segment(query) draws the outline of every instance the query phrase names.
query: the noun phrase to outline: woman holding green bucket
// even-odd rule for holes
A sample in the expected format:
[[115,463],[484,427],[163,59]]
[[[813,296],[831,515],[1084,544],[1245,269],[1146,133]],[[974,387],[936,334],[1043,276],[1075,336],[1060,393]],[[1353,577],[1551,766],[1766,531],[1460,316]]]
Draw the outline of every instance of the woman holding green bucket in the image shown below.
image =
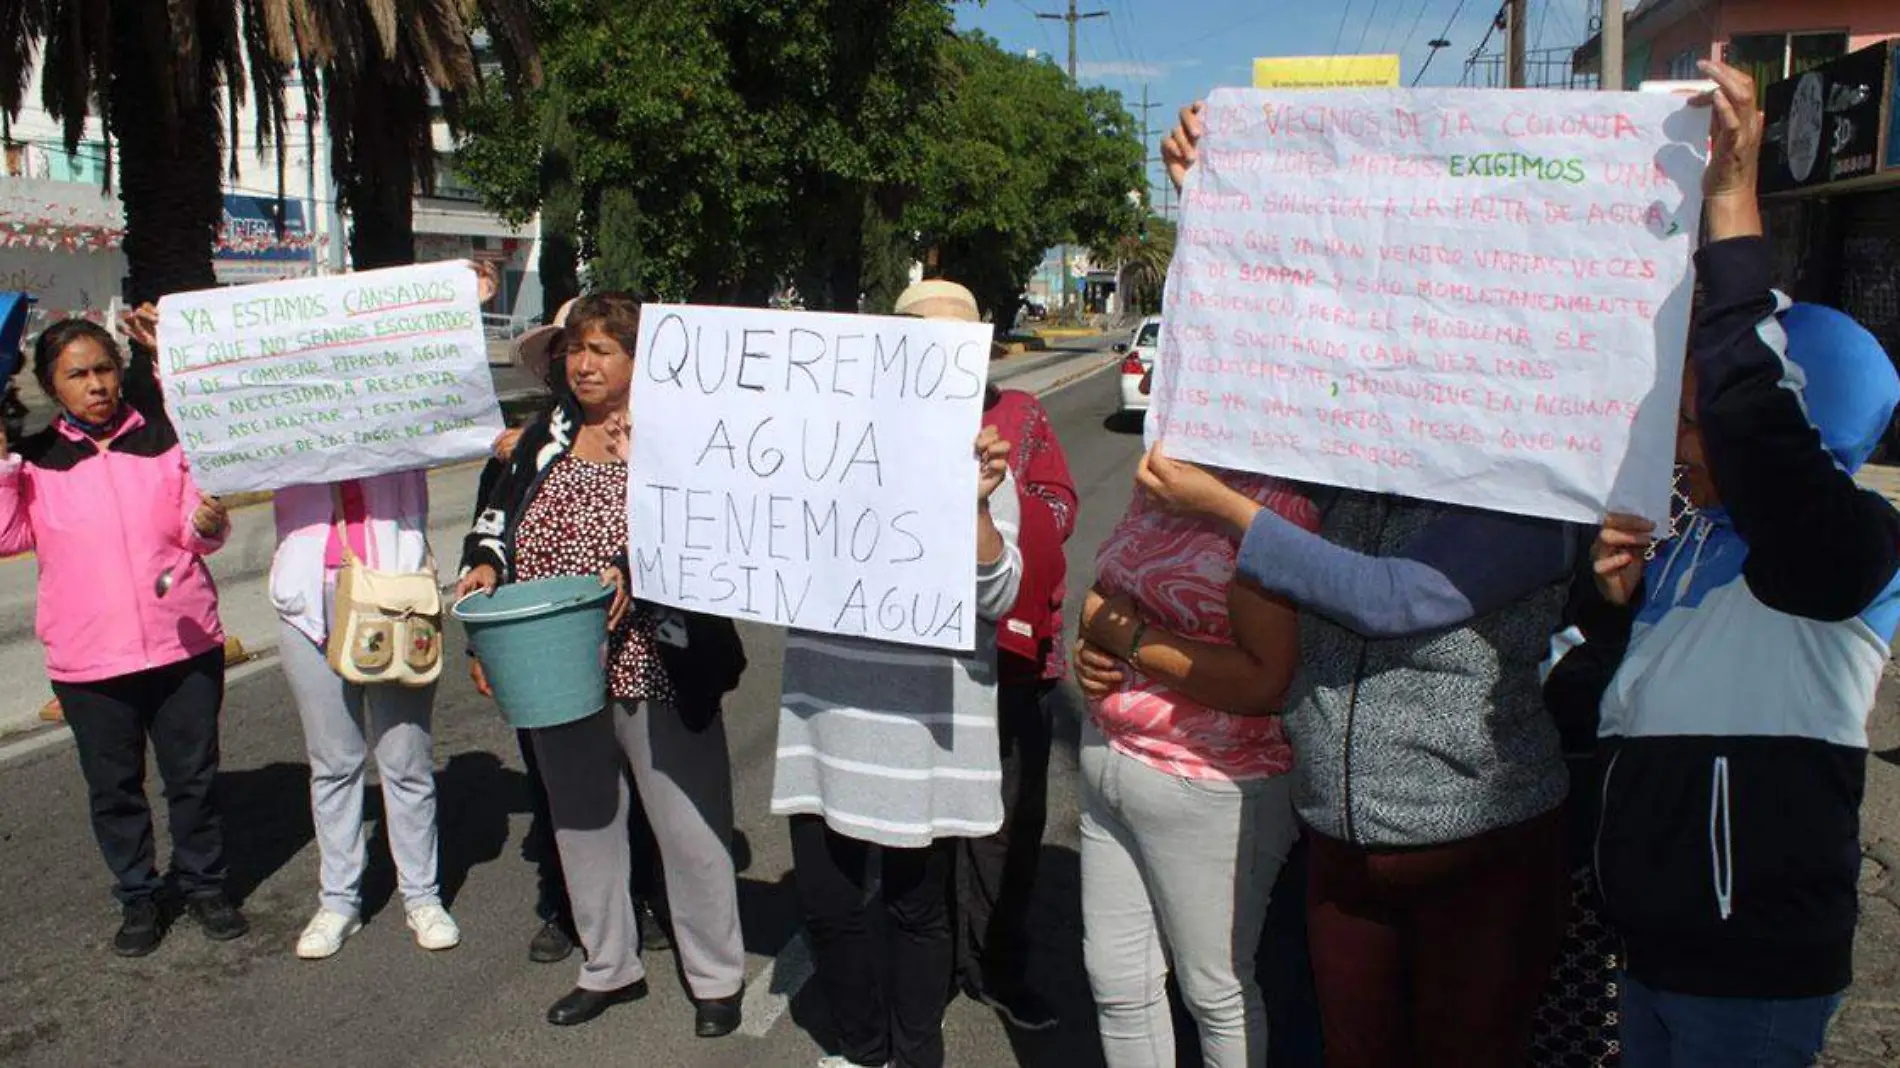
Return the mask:
[[[680,961],[697,1005],[696,1033],[715,1038],[737,1029],[745,963],[730,842],[732,825],[731,774],[723,724],[714,713],[722,689],[705,680],[736,675],[737,637],[733,628],[632,602],[627,594],[626,422],[638,323],[639,303],[620,293],[583,297],[570,311],[565,322],[567,397],[523,435],[465,543],[457,600],[503,584],[574,575],[597,576],[614,590],[608,629],[607,708],[569,723],[532,729],[532,745],[544,778],[574,922],[587,955],[576,988],[548,1009],[553,1025],[585,1024],[613,1005],[645,997],[647,988],[629,882],[627,769],[648,813],[662,857]],[[477,685],[486,689],[483,667],[476,661]]]

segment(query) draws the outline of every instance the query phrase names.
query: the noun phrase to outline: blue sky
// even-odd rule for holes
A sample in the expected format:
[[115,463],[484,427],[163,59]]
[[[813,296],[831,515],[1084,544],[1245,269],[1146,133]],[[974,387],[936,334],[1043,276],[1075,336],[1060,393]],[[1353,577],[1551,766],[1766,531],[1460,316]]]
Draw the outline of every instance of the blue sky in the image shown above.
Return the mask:
[[[1466,55],[1478,44],[1499,7],[1498,0],[1434,0],[1080,0],[1079,10],[1107,10],[1108,17],[1083,21],[1078,28],[1078,73],[1081,80],[1121,91],[1136,117],[1144,83],[1157,106],[1148,113],[1152,128],[1165,130],[1178,108],[1217,86],[1250,84],[1252,59],[1258,56],[1399,52],[1403,81],[1410,84],[1429,53],[1427,42],[1443,34],[1452,44],[1433,61],[1421,85],[1457,85]],[[979,28],[1015,52],[1033,49],[1066,63],[1066,25],[1035,18],[1034,11],[1062,12],[1067,0],[989,0],[958,5],[958,26]],[[1597,7],[1596,0],[1531,0],[1530,44],[1545,47],[1579,44],[1586,37],[1585,10]],[[1501,44],[1501,33],[1492,39],[1492,51]]]

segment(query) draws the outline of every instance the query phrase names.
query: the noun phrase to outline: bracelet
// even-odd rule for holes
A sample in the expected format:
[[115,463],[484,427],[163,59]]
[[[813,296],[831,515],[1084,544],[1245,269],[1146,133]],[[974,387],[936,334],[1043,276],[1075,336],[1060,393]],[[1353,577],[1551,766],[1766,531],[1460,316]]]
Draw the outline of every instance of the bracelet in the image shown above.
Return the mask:
[[1138,659],[1140,650],[1148,629],[1148,624],[1146,620],[1138,620],[1133,632],[1126,661],[1132,666],[1138,667]]

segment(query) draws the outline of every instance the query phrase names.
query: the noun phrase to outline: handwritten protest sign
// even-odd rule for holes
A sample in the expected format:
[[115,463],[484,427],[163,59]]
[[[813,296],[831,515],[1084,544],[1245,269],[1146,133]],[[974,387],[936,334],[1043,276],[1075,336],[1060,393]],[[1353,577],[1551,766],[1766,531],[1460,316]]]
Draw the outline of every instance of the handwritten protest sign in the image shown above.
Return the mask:
[[676,607],[795,628],[963,651],[973,648],[977,470],[972,448],[980,423],[991,338],[989,325],[930,320],[648,304],[642,312],[632,405],[633,434],[628,507],[633,586],[638,597]]
[[1207,132],[1185,188],[1178,246],[1167,285],[1163,337],[1147,434],[1179,458],[1327,484],[1552,518],[1594,523],[1610,508],[1665,519],[1708,133],[1707,114],[1674,97],[1638,94],[1468,90],[1271,92],[1223,89],[1209,99]]
[[201,487],[213,494],[374,476],[486,455],[502,425],[480,324],[476,275],[466,264],[452,262],[178,294],[160,301],[160,365],[166,405]]

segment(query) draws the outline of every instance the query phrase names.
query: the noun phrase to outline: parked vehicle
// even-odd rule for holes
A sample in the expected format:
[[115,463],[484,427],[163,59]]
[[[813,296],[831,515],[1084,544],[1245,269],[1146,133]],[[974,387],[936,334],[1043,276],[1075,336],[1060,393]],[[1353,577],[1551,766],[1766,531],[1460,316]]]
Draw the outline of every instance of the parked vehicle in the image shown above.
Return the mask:
[[1151,375],[1159,342],[1162,319],[1156,315],[1142,320],[1132,334],[1129,341],[1116,344],[1113,350],[1124,355],[1120,370],[1121,412],[1145,412],[1150,404]]

